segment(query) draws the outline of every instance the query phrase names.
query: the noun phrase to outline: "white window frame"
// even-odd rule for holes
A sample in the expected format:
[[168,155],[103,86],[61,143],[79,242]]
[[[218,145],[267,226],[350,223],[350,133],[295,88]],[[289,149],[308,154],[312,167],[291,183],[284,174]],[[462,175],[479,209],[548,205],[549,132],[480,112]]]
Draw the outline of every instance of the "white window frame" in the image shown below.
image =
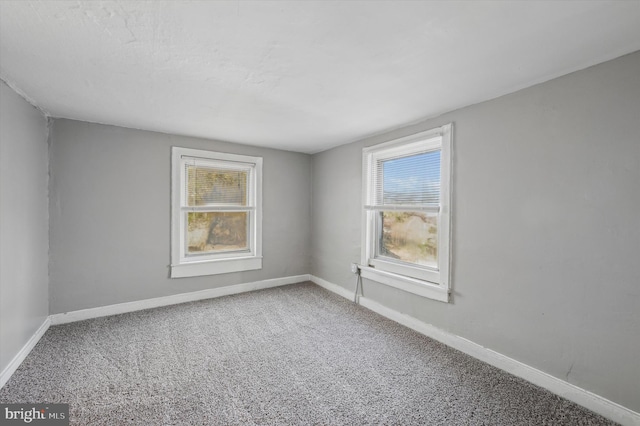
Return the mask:
[[[449,302],[451,286],[451,191],[452,159],[452,123],[440,127],[369,147],[363,148],[363,188],[361,270],[362,277],[425,297],[444,302]],[[441,153],[440,166],[441,179],[440,198],[438,205],[430,205],[418,207],[408,206],[385,207],[375,206],[376,192],[376,162],[381,159],[412,155],[439,149]],[[410,210],[436,213],[438,217],[438,268],[416,266],[386,258],[376,257],[376,247],[378,243],[379,210],[395,210],[405,211]]]
[[[177,278],[208,275],[262,269],[262,158],[249,156],[178,147],[173,146],[172,150],[171,187],[171,267],[170,278]],[[245,250],[189,256],[186,255],[187,224],[185,218],[187,212],[203,210],[207,208],[188,207],[186,201],[186,166],[193,164],[209,165],[226,169],[247,171],[249,175],[247,207],[229,206],[216,206],[215,211],[249,211],[249,249]]]

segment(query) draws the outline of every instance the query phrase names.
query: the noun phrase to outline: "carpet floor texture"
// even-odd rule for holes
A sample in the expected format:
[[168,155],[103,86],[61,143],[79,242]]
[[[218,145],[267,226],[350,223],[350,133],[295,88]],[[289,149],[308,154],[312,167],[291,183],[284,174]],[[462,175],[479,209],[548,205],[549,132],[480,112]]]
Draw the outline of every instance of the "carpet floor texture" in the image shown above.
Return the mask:
[[51,327],[0,393],[0,403],[28,402],[69,403],[71,424],[78,425],[431,425],[613,425],[609,421],[577,405],[354,304],[309,282],[237,295],[124,314]]

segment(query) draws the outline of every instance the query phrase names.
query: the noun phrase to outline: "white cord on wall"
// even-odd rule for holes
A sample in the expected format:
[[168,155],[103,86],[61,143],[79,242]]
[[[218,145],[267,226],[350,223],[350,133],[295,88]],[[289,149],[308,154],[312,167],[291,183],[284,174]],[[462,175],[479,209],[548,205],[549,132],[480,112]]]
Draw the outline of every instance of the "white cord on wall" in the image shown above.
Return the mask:
[[[354,303],[359,304],[359,299],[362,294],[362,284],[361,271],[359,265],[352,263],[351,268],[352,268],[352,272],[356,274],[356,285],[354,295]],[[358,293],[359,288],[360,290],[360,296]]]

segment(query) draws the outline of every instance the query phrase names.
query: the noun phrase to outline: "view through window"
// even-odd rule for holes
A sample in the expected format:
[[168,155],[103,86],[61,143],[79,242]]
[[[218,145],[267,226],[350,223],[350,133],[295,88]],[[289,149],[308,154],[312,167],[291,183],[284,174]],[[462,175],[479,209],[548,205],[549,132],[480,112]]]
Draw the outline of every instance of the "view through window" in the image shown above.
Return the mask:
[[[193,165],[186,165],[187,205],[191,207],[200,207],[199,211],[186,212],[187,216],[187,256],[229,251],[249,250],[249,238],[250,216],[251,210],[248,205],[248,186],[249,170],[232,170],[221,168]],[[245,211],[226,211],[219,208],[249,209]]]
[[175,147],[172,150],[172,277],[204,275],[258,269],[262,268],[261,243],[261,188],[262,158]]
[[382,210],[379,214],[378,255],[413,264],[437,268],[437,235],[438,221],[436,212],[424,212],[421,208],[439,204],[440,194],[440,150],[384,160],[379,160],[378,168],[382,178],[382,209],[386,206],[398,208],[388,211]]
[[438,300],[448,301],[450,229],[450,192],[451,124],[363,149],[363,166],[364,196],[362,260],[366,275],[406,289],[422,282],[446,286],[437,289],[417,289],[421,293],[433,293]]

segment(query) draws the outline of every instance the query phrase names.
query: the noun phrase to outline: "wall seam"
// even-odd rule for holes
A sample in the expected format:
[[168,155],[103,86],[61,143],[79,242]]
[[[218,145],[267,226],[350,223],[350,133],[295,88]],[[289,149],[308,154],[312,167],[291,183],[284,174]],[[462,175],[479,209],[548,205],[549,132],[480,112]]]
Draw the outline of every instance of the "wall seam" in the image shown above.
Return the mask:
[[51,227],[51,193],[52,175],[51,160],[54,118],[47,116],[47,175],[46,194],[47,198],[46,202],[47,210],[47,283],[47,311],[48,315],[51,315]]

